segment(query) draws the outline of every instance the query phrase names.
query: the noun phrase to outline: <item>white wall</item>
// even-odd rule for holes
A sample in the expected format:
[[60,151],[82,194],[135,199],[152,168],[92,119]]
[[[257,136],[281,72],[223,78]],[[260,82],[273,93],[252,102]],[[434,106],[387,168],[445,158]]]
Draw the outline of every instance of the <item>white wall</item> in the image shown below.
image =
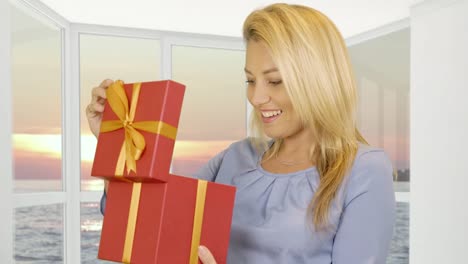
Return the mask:
[[467,263],[468,237],[468,72],[468,0],[427,0],[412,7],[411,12],[411,169],[410,246],[410,264]]
[[12,249],[13,234],[12,229],[12,202],[11,197],[12,189],[12,168],[11,145],[11,131],[12,127],[11,116],[11,86],[10,61],[10,25],[9,6],[7,0],[0,0],[0,63],[0,91],[0,153],[3,153],[0,157],[0,213],[1,217],[0,226],[0,259],[1,263],[12,263],[13,250]]

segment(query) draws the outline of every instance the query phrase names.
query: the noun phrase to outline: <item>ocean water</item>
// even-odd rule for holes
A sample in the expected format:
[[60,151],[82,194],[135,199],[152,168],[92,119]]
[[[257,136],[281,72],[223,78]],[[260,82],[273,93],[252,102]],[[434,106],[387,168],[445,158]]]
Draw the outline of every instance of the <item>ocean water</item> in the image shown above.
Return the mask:
[[[17,264],[53,264],[64,263],[63,244],[63,205],[45,205],[39,206],[20,208],[16,209],[15,216],[15,242],[14,257]],[[115,263],[96,259],[102,222],[102,217],[97,203],[82,203],[81,210],[81,255],[82,263],[90,264],[105,263]],[[387,260],[387,264],[408,264],[409,244],[409,203],[397,203],[397,219],[389,256]]]

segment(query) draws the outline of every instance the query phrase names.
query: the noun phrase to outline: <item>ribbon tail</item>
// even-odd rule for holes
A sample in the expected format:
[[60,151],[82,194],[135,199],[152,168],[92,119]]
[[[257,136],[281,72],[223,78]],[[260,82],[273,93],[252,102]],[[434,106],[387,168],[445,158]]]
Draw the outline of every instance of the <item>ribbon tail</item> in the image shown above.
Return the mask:
[[124,172],[125,165],[126,159],[126,146],[125,141],[122,145],[121,149],[116,166],[115,172],[115,176],[120,177],[122,177]]
[[136,163],[135,156],[136,150],[134,145],[132,141],[132,137],[129,131],[126,129],[125,135],[126,155],[127,175],[131,173],[132,171],[136,173]]
[[139,160],[146,146],[146,144],[144,136],[138,131],[133,127],[129,126],[131,127],[128,127],[128,131],[131,138],[132,144],[132,154],[135,160]]

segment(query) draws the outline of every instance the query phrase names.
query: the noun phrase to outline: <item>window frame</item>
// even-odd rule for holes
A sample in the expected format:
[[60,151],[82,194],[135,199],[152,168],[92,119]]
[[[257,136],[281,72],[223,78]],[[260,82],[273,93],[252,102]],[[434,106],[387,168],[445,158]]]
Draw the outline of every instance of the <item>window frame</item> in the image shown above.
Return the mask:
[[[11,227],[13,226],[13,209],[12,198],[13,184],[12,139],[12,117],[11,113],[12,105],[12,99],[11,67],[10,63],[0,63],[0,76],[2,76],[2,86],[6,88],[0,89],[0,120],[4,120],[0,132],[0,143],[1,163],[2,173],[7,177],[3,177],[0,187],[0,212],[2,212],[2,223],[0,226],[0,240],[2,245],[0,248],[0,259],[4,260],[8,263],[13,263],[13,231]],[[11,37],[10,26],[10,20],[9,3],[6,1],[0,1],[0,40],[0,62],[7,62],[11,61],[10,56],[10,41]]]

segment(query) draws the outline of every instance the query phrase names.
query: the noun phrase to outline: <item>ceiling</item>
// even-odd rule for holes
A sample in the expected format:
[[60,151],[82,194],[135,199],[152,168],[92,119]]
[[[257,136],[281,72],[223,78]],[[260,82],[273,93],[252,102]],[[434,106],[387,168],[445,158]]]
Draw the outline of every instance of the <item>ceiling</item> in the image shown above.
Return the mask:
[[[262,0],[200,0],[196,1],[182,0],[163,1],[159,0],[98,0],[39,0],[71,22],[141,28],[159,30],[196,33],[237,37],[241,37],[241,29],[243,21],[250,12],[256,9],[275,2]],[[302,1],[282,1],[288,3],[301,4],[316,8],[326,14],[335,22],[345,38],[359,34],[405,18],[409,17],[409,6],[415,4],[418,0],[333,0],[304,0]]]

